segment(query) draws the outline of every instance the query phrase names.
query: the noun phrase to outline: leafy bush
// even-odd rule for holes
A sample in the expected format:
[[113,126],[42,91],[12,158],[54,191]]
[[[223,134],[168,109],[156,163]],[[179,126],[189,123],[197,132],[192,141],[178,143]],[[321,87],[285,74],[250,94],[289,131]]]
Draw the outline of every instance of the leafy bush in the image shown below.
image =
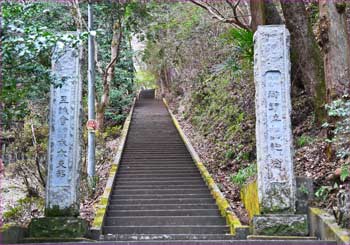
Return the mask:
[[254,52],[253,32],[251,31],[239,28],[233,28],[231,29],[221,36],[227,43],[230,43],[234,45],[236,49],[236,52],[238,52],[241,59],[243,59],[251,63],[253,62]]

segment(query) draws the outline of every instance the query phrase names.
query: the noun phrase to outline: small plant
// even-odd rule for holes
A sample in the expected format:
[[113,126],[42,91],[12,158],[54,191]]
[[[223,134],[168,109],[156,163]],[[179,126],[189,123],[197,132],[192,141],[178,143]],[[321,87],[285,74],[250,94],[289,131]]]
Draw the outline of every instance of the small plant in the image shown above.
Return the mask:
[[99,176],[95,175],[97,176],[89,177],[87,177],[88,194],[89,197],[93,197],[95,195],[97,186],[99,181]]
[[311,144],[313,140],[312,137],[306,135],[302,135],[297,139],[296,143],[299,148],[307,145]]
[[3,213],[3,218],[6,220],[12,219],[16,219],[20,217],[22,212],[22,208],[18,206],[14,206],[16,207],[13,207]]
[[315,193],[315,195],[317,199],[325,201],[327,198],[329,194],[333,189],[331,186],[321,186]]
[[303,184],[297,189],[300,191],[300,192],[306,195],[310,194],[309,193],[309,191],[307,187]]
[[343,183],[349,176],[350,178],[350,173],[349,168],[350,170],[350,165],[348,164],[344,164],[346,165],[342,165],[340,175],[340,179]]
[[116,138],[120,135],[122,127],[121,125],[117,125],[115,126],[107,127],[104,132],[103,134],[103,138],[105,139],[110,138]]
[[238,50],[237,50],[240,54],[241,58],[245,59],[252,63],[253,59],[253,54],[254,56],[253,48],[254,44],[253,39],[253,33],[254,32],[243,29],[237,28],[232,28],[226,33],[221,36],[227,43],[232,43],[236,46]]
[[345,159],[345,158],[350,156],[350,102],[348,94],[347,96],[343,96],[343,99],[336,100],[329,104],[325,106],[329,116],[334,118],[335,123],[332,125],[329,123],[325,123],[322,127],[327,127],[331,126],[335,129],[332,130],[334,137],[331,139],[327,139],[327,143],[332,143],[336,149],[336,157]]
[[237,174],[231,176],[231,180],[233,183],[238,185],[241,186],[251,177],[257,174],[257,168],[256,164],[252,164],[247,167],[239,170]]
[[233,159],[235,153],[233,152],[235,151],[229,150],[228,150],[225,155],[225,158],[228,159]]
[[17,223],[22,225],[27,222],[31,218],[39,215],[43,213],[44,207],[44,200],[43,198],[31,197],[24,197],[26,198],[19,199],[16,204],[16,205],[11,207],[6,211],[2,214],[5,223],[11,223],[9,222]]

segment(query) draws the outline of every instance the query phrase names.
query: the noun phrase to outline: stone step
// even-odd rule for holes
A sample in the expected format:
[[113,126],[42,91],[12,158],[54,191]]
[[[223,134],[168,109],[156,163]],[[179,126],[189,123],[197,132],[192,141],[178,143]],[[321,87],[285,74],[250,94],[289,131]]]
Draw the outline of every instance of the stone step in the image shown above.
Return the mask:
[[160,199],[124,199],[122,200],[118,199],[114,199],[112,198],[110,202],[111,205],[120,205],[124,206],[128,205],[142,205],[153,204],[151,205],[158,204],[160,205],[165,204],[171,204],[175,205],[184,204],[199,204],[203,205],[210,204],[215,204],[215,200],[211,197],[209,198],[184,198],[168,199],[164,198]]
[[117,180],[126,180],[133,181],[131,180],[142,181],[197,181],[201,180],[203,181],[200,175],[196,176],[182,176],[184,177],[176,176],[169,177],[163,176],[151,176],[153,177],[147,176],[139,177],[131,176],[117,175]]
[[[316,241],[308,241],[310,240],[302,241],[296,241],[290,240],[286,241],[270,240],[258,240],[254,241],[248,240],[224,240],[220,239],[220,240],[166,240],[152,240],[130,241],[126,240],[124,241],[118,240],[120,241],[113,241],[113,244],[118,245],[150,245],[154,244],[161,245],[170,245],[168,244],[184,245],[231,245],[229,244],[236,245],[302,245],[334,245],[338,244],[334,241],[326,241],[322,240]],[[104,242],[100,241],[96,244],[110,244],[110,241],[106,241]]]
[[173,155],[174,156],[160,155],[156,156],[152,155],[147,156],[141,155],[139,156],[123,156],[121,161],[127,163],[132,162],[130,163],[137,162],[152,162],[159,163],[159,162],[163,163],[167,162],[170,163],[179,162],[184,163],[188,163],[193,162],[193,159],[191,157],[187,156],[180,156],[182,155],[177,156]]
[[122,190],[118,188],[116,188],[112,191],[112,195],[160,195],[167,194],[165,195],[178,194],[194,194],[192,193],[201,194],[208,194],[210,193],[208,189],[136,189]]
[[199,172],[198,170],[193,168],[189,168],[182,170],[181,170],[178,168],[173,168],[173,170],[164,169],[148,169],[140,170],[130,169],[123,167],[125,168],[120,168],[118,171],[118,175],[127,175],[129,174],[138,175],[163,174],[199,174]]
[[125,217],[146,216],[198,216],[219,216],[220,212],[218,210],[216,206],[215,208],[211,209],[177,209],[169,210],[171,209],[161,210],[162,209],[154,210],[117,210],[119,211],[113,210],[109,210],[108,215],[108,217]]
[[117,190],[144,190],[142,189],[149,190],[147,189],[156,190],[169,190],[184,189],[186,190],[191,189],[194,191],[199,190],[197,191],[203,190],[207,190],[208,192],[208,187],[202,183],[198,183],[200,184],[192,185],[147,185],[115,185],[114,189]]
[[229,228],[224,225],[209,226],[202,225],[190,226],[171,225],[173,226],[168,225],[168,226],[163,225],[161,226],[104,226],[103,230],[104,234],[229,234]]
[[193,164],[194,165],[178,167],[170,165],[171,166],[161,166],[157,165],[153,166],[149,165],[144,166],[130,165],[121,165],[118,171],[120,174],[120,171],[126,171],[126,170],[138,172],[137,171],[143,172],[142,171],[148,172],[147,171],[189,171],[194,171],[192,170],[198,171],[197,167]]
[[188,225],[186,226],[197,225],[226,225],[226,221],[219,216],[203,216],[199,217],[187,216],[142,216],[130,217],[132,216],[126,217],[113,217],[107,216],[105,220],[105,225],[108,226],[165,226],[174,225],[179,226]]
[[194,163],[192,161],[188,162],[183,162],[167,163],[164,161],[159,162],[149,161],[145,161],[143,162],[122,162],[120,165],[121,169],[122,167],[127,168],[143,168],[147,167],[152,168],[185,168],[196,167]]
[[133,164],[131,163],[137,164],[137,163],[146,165],[150,163],[159,164],[166,164],[173,165],[177,166],[178,163],[179,165],[186,164],[190,164],[194,165],[193,160],[189,158],[185,159],[180,159],[160,158],[158,159],[122,159],[122,163],[125,164]]
[[150,148],[142,149],[133,148],[125,149],[123,150],[123,154],[155,154],[153,153],[162,154],[174,154],[174,153],[178,154],[180,153],[185,154],[189,154],[186,148],[184,147],[174,147],[164,148],[163,147],[159,148],[149,149]]
[[203,184],[203,180],[202,179],[188,180],[151,180],[147,179],[147,180],[122,179],[118,179],[118,176],[117,178],[114,186],[125,185],[161,185],[165,184],[178,185],[190,185]]
[[209,193],[207,194],[197,194],[193,193],[191,194],[172,194],[148,195],[112,195],[112,198],[119,199],[151,199],[174,198],[208,198],[212,197]]
[[102,235],[99,240],[112,241],[147,241],[178,240],[234,240],[234,236],[230,235],[222,234],[168,234],[164,235],[154,234],[137,234],[139,235],[131,234],[133,235],[127,234],[111,234],[107,235]]
[[118,174],[118,177],[129,178],[135,178],[140,179],[145,178],[149,179],[158,178],[180,178],[201,177],[200,173],[198,172],[177,173],[175,172],[164,172],[144,173],[138,174],[140,173],[129,173],[123,172]]
[[112,199],[111,202],[109,206],[109,211],[131,210],[184,210],[205,209],[217,209],[217,208],[216,204],[204,204],[200,203],[194,204],[136,204],[132,205],[132,204],[128,205],[122,204],[114,204]]

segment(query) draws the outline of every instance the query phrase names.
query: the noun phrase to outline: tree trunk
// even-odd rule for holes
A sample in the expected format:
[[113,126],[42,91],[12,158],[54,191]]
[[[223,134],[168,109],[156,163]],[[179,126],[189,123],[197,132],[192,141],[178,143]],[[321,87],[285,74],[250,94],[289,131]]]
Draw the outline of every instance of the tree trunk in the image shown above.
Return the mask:
[[273,1],[269,0],[250,0],[250,9],[252,21],[251,22],[251,28],[254,33],[257,29],[257,25],[262,25],[283,24],[283,20],[277,8],[278,2]]
[[325,100],[326,102],[325,91],[325,82],[321,51],[319,49],[305,8],[305,4],[301,1],[291,2],[288,0],[281,0],[282,9],[284,14],[286,25],[291,34],[291,49],[292,71],[292,77],[293,85],[299,87],[303,87],[313,99],[314,109],[316,118],[316,122],[320,123],[325,119],[326,115],[324,108]]
[[325,74],[327,97],[327,101],[330,102],[335,99],[340,98],[344,95],[350,95],[350,38],[347,31],[346,12],[346,6],[345,2],[336,1],[320,0],[319,4],[320,12],[320,33],[321,45],[324,51],[324,60]]
[[266,25],[279,24],[283,24],[284,22],[283,17],[281,16],[282,12],[281,14],[279,10],[280,9],[279,2],[275,0],[263,0],[265,5],[265,21]]
[[99,130],[103,130],[104,126],[104,116],[105,108],[102,108],[98,106],[96,106],[96,117],[97,127]]
[[113,27],[113,35],[111,45],[111,61],[107,66],[104,72],[103,79],[103,91],[100,101],[96,100],[96,115],[97,125],[98,129],[102,131],[104,128],[104,116],[105,110],[108,105],[109,101],[110,85],[114,78],[115,72],[115,66],[119,59],[121,45],[123,33],[122,34],[122,29],[120,26],[120,21],[117,21]]
[[251,27],[253,32],[255,32],[257,30],[257,26],[260,25],[264,25],[266,21],[265,20],[265,11],[264,2],[260,0],[250,0],[250,8],[252,21],[251,22]]

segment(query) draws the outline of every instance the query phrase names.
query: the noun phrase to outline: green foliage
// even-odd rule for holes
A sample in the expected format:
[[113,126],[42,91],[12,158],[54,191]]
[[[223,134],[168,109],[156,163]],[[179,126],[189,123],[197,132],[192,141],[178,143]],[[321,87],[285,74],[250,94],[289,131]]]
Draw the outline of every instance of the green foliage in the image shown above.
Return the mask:
[[237,174],[231,175],[231,181],[235,184],[239,185],[240,186],[244,185],[249,178],[255,176],[257,172],[257,165],[255,164],[250,164],[248,167],[240,169]]
[[99,176],[97,175],[91,177],[87,176],[86,175],[85,183],[87,183],[87,195],[89,198],[93,198],[96,193],[97,187],[100,180]]
[[[2,29],[3,31],[1,39],[2,45],[2,75],[3,81],[0,99],[3,104],[3,109],[1,113],[2,122],[8,127],[12,123],[21,119],[28,114],[27,101],[45,99],[49,90],[51,81],[50,75],[52,50],[57,41],[73,44],[76,40],[70,36],[58,33],[66,28],[72,31],[72,21],[66,21],[69,14],[68,7],[63,5],[30,3],[22,4],[6,2],[2,4]],[[59,12],[63,13],[57,14]]]
[[309,190],[303,183],[298,189],[300,192],[306,195],[309,194]]
[[44,200],[43,198],[31,197],[24,197],[26,198],[19,199],[15,205],[11,207],[6,211],[2,214],[2,217],[6,223],[13,223],[21,225],[29,221],[30,218],[38,216],[42,214],[43,213],[44,205]]
[[104,132],[103,134],[103,138],[106,139],[110,137],[111,138],[115,138],[119,137],[121,133],[122,127],[121,125],[117,125],[115,126],[107,127]]
[[333,121],[335,121],[334,125],[326,123],[322,126],[326,127],[333,126],[334,129],[332,131],[334,135],[333,139],[329,139],[329,142],[332,142],[334,147],[336,148],[336,153],[337,157],[342,158],[346,158],[350,156],[350,101],[348,96],[344,96],[343,99],[339,99],[334,101],[326,106],[327,111],[329,116],[333,118]]
[[145,70],[146,71],[138,71],[136,74],[136,82],[138,87],[142,87],[142,86],[146,88],[155,88],[156,86],[156,78],[154,74],[149,71]]
[[298,148],[303,147],[312,143],[313,142],[313,138],[309,136],[305,135],[302,135],[298,138],[297,139],[296,144]]
[[321,186],[315,193],[315,195],[317,199],[325,201],[330,193],[333,189],[331,186]]
[[252,136],[250,133],[252,129],[243,131],[242,124],[250,119],[237,102],[239,98],[226,91],[231,91],[232,83],[229,79],[231,74],[226,71],[217,76],[211,76],[205,80],[193,90],[191,99],[189,116],[188,116],[194,126],[205,136],[213,140],[220,148],[217,150],[222,150],[222,160],[219,164],[223,166],[227,165],[233,162],[238,163],[245,162],[247,165],[251,159],[252,161],[253,153]]
[[[95,27],[97,31],[97,40],[99,52],[99,62],[103,68],[107,66],[111,60],[110,53],[113,31],[116,23],[120,21],[122,23],[118,30],[123,32],[123,37],[121,45],[120,55],[114,70],[114,79],[111,81],[109,89],[109,103],[105,111],[105,118],[107,126],[112,126],[122,124],[125,119],[129,108],[134,96],[135,87],[134,82],[135,78],[133,62],[133,52],[130,45],[131,34],[139,31],[139,24],[142,17],[147,17],[147,6],[134,2],[122,4],[120,3],[101,3],[95,6]],[[103,74],[97,73],[96,76],[96,93],[99,99],[103,95]]]
[[[238,55],[237,59],[245,60],[247,63],[252,64],[253,62],[254,50],[253,33],[254,32],[239,28],[232,28],[225,33],[221,35],[221,37],[225,42],[229,44],[233,44],[235,49],[234,53]],[[231,58],[230,62],[232,62],[232,56]]]
[[343,166],[342,164],[340,176],[340,180],[344,182],[349,176],[350,178],[350,165],[348,164],[344,164]]
[[225,155],[226,159],[231,159],[232,160],[235,154],[234,151],[233,152],[230,148],[226,153]]

